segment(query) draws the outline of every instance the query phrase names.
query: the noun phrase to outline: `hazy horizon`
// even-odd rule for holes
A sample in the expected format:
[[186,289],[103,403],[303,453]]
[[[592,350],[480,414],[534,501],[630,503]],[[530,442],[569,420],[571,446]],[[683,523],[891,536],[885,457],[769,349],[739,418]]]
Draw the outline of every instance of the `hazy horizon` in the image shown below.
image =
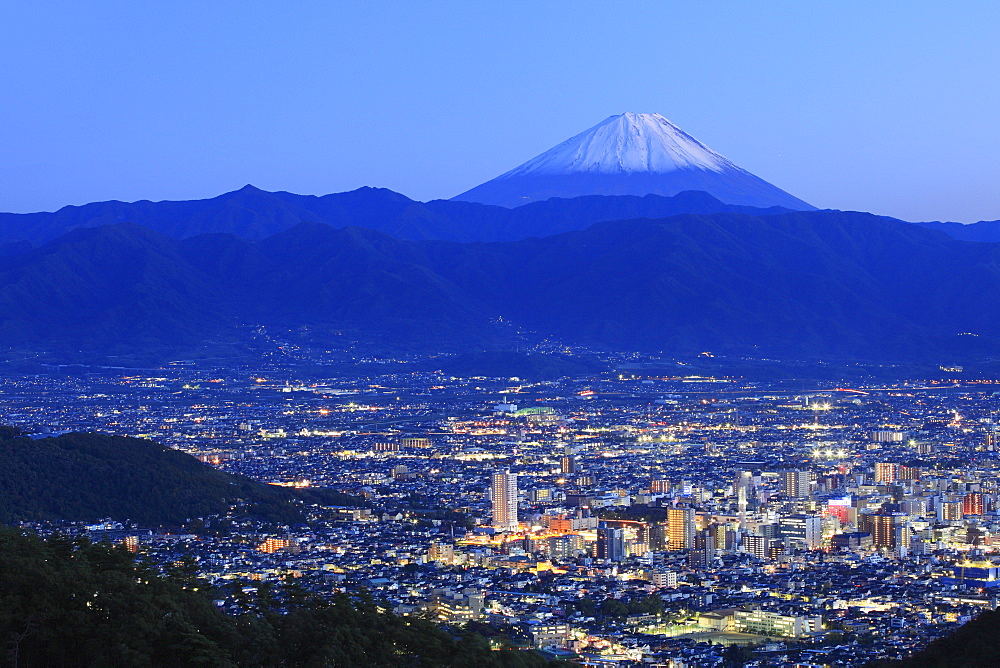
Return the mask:
[[153,6],[109,2],[97,7],[63,3],[0,9],[6,31],[0,54],[9,65],[1,76],[12,102],[0,111],[5,160],[0,170],[0,212],[35,212],[105,200],[186,200],[212,197],[251,184],[266,190],[319,195],[367,186],[388,188],[417,200],[447,199],[507,171],[615,113],[657,112],[749,172],[818,207],[866,211],[911,220],[1000,220],[1000,198],[992,179],[1000,164],[1000,131],[991,115],[999,96],[991,68],[998,48],[990,29],[1000,10],[988,5],[953,8],[929,3],[840,7],[774,3],[764,7],[712,7],[636,2],[609,12],[604,4],[406,5],[249,5],[231,2]]

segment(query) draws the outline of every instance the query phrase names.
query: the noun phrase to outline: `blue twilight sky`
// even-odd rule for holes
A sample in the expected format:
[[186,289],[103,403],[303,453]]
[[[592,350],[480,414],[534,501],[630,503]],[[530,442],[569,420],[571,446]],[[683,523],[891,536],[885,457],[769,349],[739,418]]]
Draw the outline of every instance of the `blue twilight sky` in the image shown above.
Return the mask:
[[260,188],[318,195],[370,185],[390,188],[417,199],[447,198],[500,174],[614,113],[656,111],[747,170],[820,207],[863,210],[914,220],[1000,220],[1000,10],[992,2],[801,2],[626,1],[308,2],[300,1],[40,2],[0,3],[0,211],[35,211],[105,199],[191,199],[209,197],[252,183]]

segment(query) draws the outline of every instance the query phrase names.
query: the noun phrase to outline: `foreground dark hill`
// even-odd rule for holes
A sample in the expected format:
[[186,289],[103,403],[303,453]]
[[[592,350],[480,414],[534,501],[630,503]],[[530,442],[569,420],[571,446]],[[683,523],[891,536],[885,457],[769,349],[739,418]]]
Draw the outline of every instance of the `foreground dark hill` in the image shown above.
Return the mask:
[[872,662],[867,668],[937,668],[941,667],[956,668],[990,668],[997,665],[1000,654],[1000,610],[987,610],[949,635],[932,642],[925,648],[901,661]]
[[620,349],[737,352],[811,358],[924,359],[941,362],[1000,353],[1000,245],[956,241],[941,233],[866,214],[835,212],[799,212],[762,216],[720,214],[598,223],[582,231],[512,242],[462,244],[438,241],[401,241],[371,230],[304,224],[256,243],[225,235],[206,235],[178,241],[137,226],[123,225],[75,231],[36,250],[9,257],[0,270],[0,341],[15,347],[106,350],[115,345],[157,347],[238,337],[239,328],[257,324],[312,328],[318,337],[347,330],[361,337],[426,350],[475,348],[494,336],[497,319],[561,340]]
[[0,522],[55,520],[94,521],[103,518],[128,519],[145,524],[180,524],[191,518],[227,513],[231,506],[240,505],[243,512],[274,520],[290,521],[300,516],[295,501],[333,505],[355,500],[328,490],[296,490],[268,485],[215,470],[186,454],[147,440],[94,433],[76,433],[34,440],[3,429],[0,433]]
[[24,242],[43,244],[76,229],[123,223],[135,223],[179,240],[208,233],[225,233],[248,239],[262,239],[286,230],[302,222],[324,223],[339,228],[354,226],[378,230],[396,238],[412,240],[508,241],[581,229],[594,222],[642,217],[659,217],[688,213],[710,213],[729,212],[760,213],[765,210],[725,204],[704,192],[684,192],[668,198],[655,195],[610,197],[594,196],[551,200],[513,209],[468,202],[438,200],[422,203],[386,189],[368,188],[316,197],[282,192],[268,192],[250,186],[206,200],[123,203],[112,201],[65,207],[55,212],[23,214],[0,213],[0,257],[25,250]]
[[[387,612],[373,601],[340,594],[328,600],[305,593],[302,586],[234,581],[226,589],[212,587],[181,568],[167,568],[166,574],[136,561],[125,549],[57,536],[46,540],[0,526],[0,639],[5,647],[1,666],[108,666],[317,667],[379,666],[387,668],[440,666],[498,668],[557,668],[560,664],[531,651],[492,651],[483,636],[457,628],[446,629],[419,617],[402,618]],[[234,614],[228,614],[213,604],[212,600],[240,601]]]

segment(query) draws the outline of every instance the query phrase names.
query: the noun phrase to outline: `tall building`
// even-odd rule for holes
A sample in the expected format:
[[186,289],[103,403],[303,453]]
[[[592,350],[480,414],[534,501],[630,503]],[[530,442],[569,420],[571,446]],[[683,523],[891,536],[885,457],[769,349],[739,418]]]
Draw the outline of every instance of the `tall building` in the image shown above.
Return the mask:
[[576,474],[577,472],[577,466],[576,457],[570,454],[567,454],[560,458],[560,470],[563,475]]
[[764,560],[770,559],[770,539],[766,537],[755,534],[747,534],[743,536],[743,547],[744,551],[757,557]]
[[603,526],[597,529],[597,537],[596,554],[597,558],[615,562],[624,560],[626,556],[625,538],[623,529]]
[[951,499],[938,502],[937,507],[937,520],[944,522],[957,522],[963,520],[964,510],[964,501]]
[[905,521],[897,517],[894,528],[893,547],[902,555],[908,554],[911,544],[911,529]]
[[562,560],[574,558],[583,552],[584,544],[583,537],[577,534],[568,534],[570,535],[556,536],[548,538],[550,558],[557,560]]
[[926,515],[928,511],[927,499],[922,497],[910,498],[906,499],[901,502],[901,510],[912,517],[922,517]]
[[642,542],[646,544],[649,550],[654,551],[661,551],[667,548],[667,534],[665,525],[660,523],[649,523],[641,526],[639,532],[639,536]]
[[896,482],[899,478],[899,465],[894,463],[882,462],[875,463],[875,483],[891,483]]
[[872,536],[873,546],[877,548],[888,548],[909,547],[909,528],[906,523],[906,516],[902,513],[879,512],[867,515],[865,524]]
[[819,515],[795,514],[779,519],[779,529],[781,537],[790,548],[795,549],[815,550],[820,548],[822,529],[822,519]]
[[734,495],[737,497],[740,529],[746,529],[746,519],[747,503],[753,484],[753,480],[752,473],[748,471],[739,471],[734,482]]
[[695,534],[695,549],[689,553],[689,565],[693,567],[711,567],[714,561],[716,550],[716,539],[710,530],[707,529]]
[[712,524],[707,528],[712,535],[715,542],[715,546],[716,550],[732,550],[737,537],[736,526],[725,524]]
[[784,472],[783,483],[783,491],[786,496],[790,498],[802,498],[810,496],[810,479],[808,471],[794,470],[789,470]]
[[501,530],[514,531],[518,530],[517,503],[517,475],[508,472],[496,473],[492,477],[491,497],[492,505],[492,526]]
[[667,512],[667,529],[668,549],[675,550],[693,549],[694,545],[696,529],[694,508],[685,507],[670,507]]
[[449,564],[454,563],[454,547],[451,543],[433,542],[428,552],[428,559],[431,561],[437,561]]
[[966,495],[963,500],[963,515],[982,515],[984,511],[984,506],[983,495],[978,492],[973,492]]
[[670,480],[662,479],[655,479],[651,481],[650,489],[653,494],[665,494],[670,493],[672,486]]

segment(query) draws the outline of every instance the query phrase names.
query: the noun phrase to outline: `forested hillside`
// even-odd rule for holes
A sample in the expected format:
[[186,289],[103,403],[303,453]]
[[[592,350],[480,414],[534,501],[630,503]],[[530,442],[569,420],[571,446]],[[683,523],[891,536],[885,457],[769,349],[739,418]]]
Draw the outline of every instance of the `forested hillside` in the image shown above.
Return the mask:
[[[215,667],[237,666],[434,667],[438,666],[531,668],[551,665],[537,654],[521,651],[492,652],[481,636],[458,629],[447,630],[418,618],[404,618],[382,611],[374,601],[342,595],[332,600],[322,600],[296,588],[255,583],[255,594],[244,592],[241,583],[234,583],[233,591],[213,590],[181,569],[160,576],[154,569],[136,563],[126,549],[57,537],[46,540],[0,527],[0,666],[209,666]],[[227,615],[211,603],[214,597],[242,596],[241,614]]]
[[75,433],[35,440],[17,435],[17,431],[6,427],[0,434],[0,522],[55,520],[92,521],[107,517],[153,525],[182,523],[190,518],[225,513],[235,506],[238,512],[272,520],[294,521],[300,517],[302,503],[340,505],[359,501],[324,489],[297,490],[269,485],[216,470],[188,455],[148,440],[95,433]]

